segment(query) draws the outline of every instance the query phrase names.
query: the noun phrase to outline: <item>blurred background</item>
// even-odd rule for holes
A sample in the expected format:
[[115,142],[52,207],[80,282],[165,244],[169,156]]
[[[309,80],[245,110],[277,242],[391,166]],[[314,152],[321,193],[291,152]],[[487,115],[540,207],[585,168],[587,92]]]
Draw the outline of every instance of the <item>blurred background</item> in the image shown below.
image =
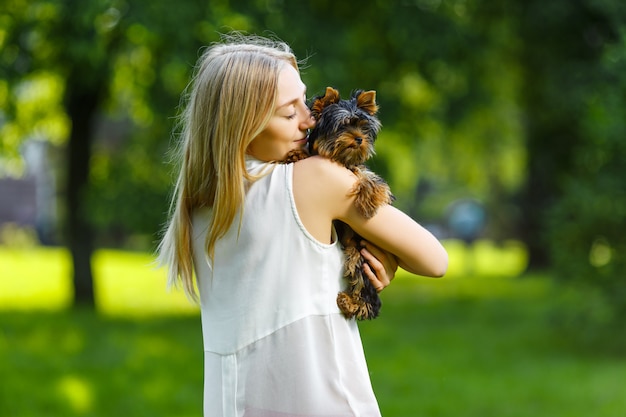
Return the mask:
[[385,416],[622,416],[626,407],[626,6],[621,0],[402,0],[343,1],[225,0],[172,2],[140,0],[3,0],[0,9],[0,416],[200,415],[202,357],[197,309],[179,293],[166,293],[163,271],[154,269],[152,254],[166,219],[175,170],[169,153],[178,141],[173,131],[181,98],[201,49],[233,30],[280,38],[290,44],[303,63],[300,69],[310,97],[333,85],[346,97],[354,89],[376,90],[383,125],[370,166],[390,183],[399,207],[436,234],[450,251],[450,273],[442,281],[416,278],[402,272],[385,294],[382,318],[361,325],[376,392]]

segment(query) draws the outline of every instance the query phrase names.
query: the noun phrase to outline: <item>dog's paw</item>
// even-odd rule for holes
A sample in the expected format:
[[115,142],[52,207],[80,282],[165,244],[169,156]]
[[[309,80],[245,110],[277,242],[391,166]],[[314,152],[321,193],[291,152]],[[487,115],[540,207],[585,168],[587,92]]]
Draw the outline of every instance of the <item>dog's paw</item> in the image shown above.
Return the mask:
[[380,302],[378,306],[367,303],[362,298],[353,298],[346,292],[340,292],[337,297],[337,304],[343,315],[348,319],[354,318],[357,320],[369,320],[374,319],[379,315],[380,307]]
[[350,295],[345,292],[340,292],[337,297],[337,304],[343,315],[348,319],[354,318],[358,310],[358,305],[354,303],[354,301]]
[[309,154],[303,149],[293,149],[295,150],[291,150],[287,155],[286,158],[281,161],[281,163],[286,163],[284,164],[293,163],[309,157]]

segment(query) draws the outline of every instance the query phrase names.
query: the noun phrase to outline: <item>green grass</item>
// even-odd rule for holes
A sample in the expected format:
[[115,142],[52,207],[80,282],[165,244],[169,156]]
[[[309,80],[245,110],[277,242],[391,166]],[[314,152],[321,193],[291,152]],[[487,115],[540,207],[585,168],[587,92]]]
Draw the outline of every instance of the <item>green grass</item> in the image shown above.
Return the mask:
[[0,417],[83,416],[197,416],[201,415],[202,381],[202,350],[199,321],[196,317],[166,317],[132,320],[98,316],[88,311],[73,312],[17,312],[0,314]]
[[[501,282],[499,298],[459,294],[449,298],[414,297],[420,292],[419,284],[402,283],[386,290],[383,314],[380,319],[361,327],[373,382],[386,416],[470,416],[525,417],[537,416],[556,417],[597,416],[616,417],[623,416],[626,409],[626,358],[597,355],[580,346],[569,344],[556,333],[546,318],[551,308],[551,298],[545,282],[538,278],[509,281],[509,294],[503,294]],[[473,277],[474,285],[488,288],[492,279]]]
[[[374,387],[385,417],[439,416],[470,417],[538,417],[621,417],[626,409],[626,357],[608,356],[568,342],[553,330],[547,317],[553,305],[555,291],[547,279],[538,276],[517,278],[525,263],[524,250],[513,243],[500,247],[480,241],[469,255],[458,242],[446,242],[451,255],[450,275],[442,279],[415,278],[400,272],[391,286],[382,293],[383,307],[381,318],[360,325]],[[52,249],[25,251],[0,249],[0,417],[63,416],[201,416],[202,346],[197,308],[190,305],[182,294],[165,292],[163,271],[152,268],[150,255],[109,251],[98,252],[94,260],[99,313],[67,310],[72,293],[68,280],[69,262],[65,251]]]

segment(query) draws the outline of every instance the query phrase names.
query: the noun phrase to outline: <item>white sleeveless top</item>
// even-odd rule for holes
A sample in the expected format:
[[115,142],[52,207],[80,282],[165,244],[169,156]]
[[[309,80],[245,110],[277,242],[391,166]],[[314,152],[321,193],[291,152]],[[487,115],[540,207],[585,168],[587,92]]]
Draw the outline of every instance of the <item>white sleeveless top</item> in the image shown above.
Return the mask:
[[297,213],[292,190],[293,165],[275,165],[248,158],[246,162],[248,171],[255,175],[264,172],[268,174],[252,184],[247,191],[241,225],[237,216],[226,236],[216,242],[213,266],[207,259],[204,248],[210,210],[199,210],[193,215],[194,262],[201,302],[201,313],[205,356],[204,417],[379,417],[380,412],[372,389],[356,321],[343,318],[336,304],[336,297],[344,284],[342,276],[343,255],[335,237],[332,244],[321,244],[306,231]]

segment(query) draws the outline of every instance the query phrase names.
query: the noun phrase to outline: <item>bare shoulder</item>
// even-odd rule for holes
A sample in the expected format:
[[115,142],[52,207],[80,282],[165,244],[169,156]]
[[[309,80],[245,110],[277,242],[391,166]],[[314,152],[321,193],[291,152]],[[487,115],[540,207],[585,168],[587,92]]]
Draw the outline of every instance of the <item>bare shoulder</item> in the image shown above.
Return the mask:
[[356,179],[355,175],[348,169],[341,165],[326,158],[314,156],[295,163],[293,182],[294,194],[301,207],[314,208],[321,214],[323,213],[331,218],[338,218],[344,216],[352,201],[350,193],[354,186]]
[[342,188],[351,188],[355,181],[356,177],[351,171],[342,165],[323,157],[318,156],[315,156],[299,161],[295,165],[294,171],[300,179],[304,179],[308,184],[315,183],[328,187],[341,189]]

